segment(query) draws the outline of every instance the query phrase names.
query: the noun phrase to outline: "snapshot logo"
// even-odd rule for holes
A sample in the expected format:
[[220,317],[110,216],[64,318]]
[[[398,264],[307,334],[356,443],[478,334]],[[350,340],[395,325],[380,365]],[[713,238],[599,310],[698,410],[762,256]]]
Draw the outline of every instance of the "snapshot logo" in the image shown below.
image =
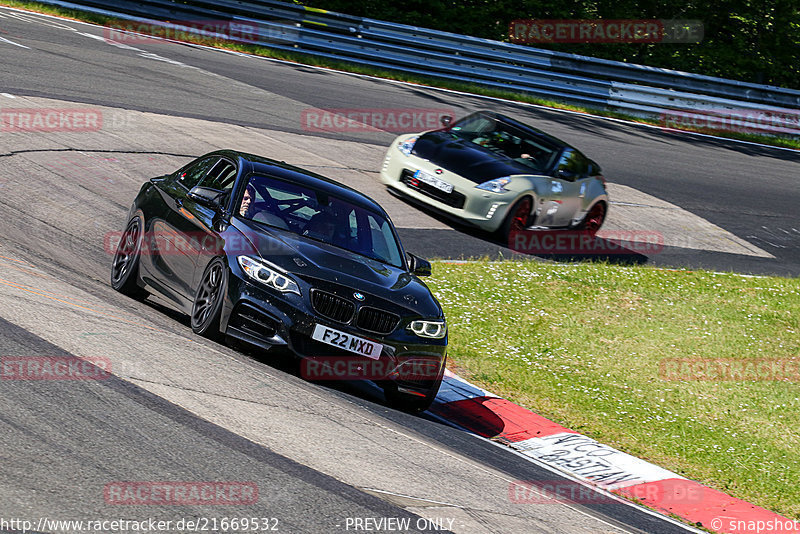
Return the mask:
[[308,108],[301,112],[301,125],[303,130],[311,132],[380,132],[407,133],[442,128],[441,117],[446,115],[452,117],[456,116],[454,110],[450,108],[434,109],[410,108],[369,108],[355,109],[351,108],[329,109]]
[[657,254],[663,251],[664,245],[664,237],[662,232],[642,230],[600,230],[595,235],[583,230],[523,230],[510,232],[508,246],[512,251],[535,255],[564,255],[568,256],[640,254],[645,255]]
[[[603,504],[620,503],[620,498],[606,492],[597,491],[585,483],[563,480],[512,481],[509,485],[508,493],[510,502],[514,504]],[[646,501],[664,503],[672,505],[695,503],[701,502],[704,498],[702,487],[675,485],[671,486],[643,484],[625,487],[623,492],[626,497]]]
[[784,110],[714,109],[690,111],[673,109],[662,112],[660,121],[663,128],[670,129],[691,129],[703,132],[732,132],[762,134],[766,133],[800,135],[800,113],[792,110]]
[[659,379],[666,381],[782,381],[800,382],[800,359],[761,358],[665,358],[659,362]]
[[166,481],[162,482],[140,481],[121,481],[109,483],[104,486],[104,499],[107,504],[120,505],[251,505],[258,502],[259,493],[257,483],[248,481],[244,482],[235,481],[225,482]]
[[89,132],[99,130],[103,125],[103,116],[101,110],[90,108],[5,108],[0,111],[0,132]]
[[745,520],[728,517],[715,517],[709,522],[709,526],[716,532],[729,532],[733,533],[738,532],[754,534],[775,534],[784,532],[797,534],[800,533],[800,520],[785,519],[780,517],[776,517],[772,519]]
[[510,40],[515,43],[549,43],[553,44],[568,43],[699,43],[703,40],[704,28],[702,22],[695,20],[624,19],[620,20],[577,20],[555,19],[544,20],[528,19],[519,19],[510,21],[509,30]]
[[375,360],[364,357],[352,356],[333,356],[327,357],[320,356],[305,358],[301,362],[301,375],[303,379],[315,381],[332,380],[350,381],[357,380],[383,380],[388,379],[414,381],[437,379],[440,371],[440,362],[433,360],[414,359],[399,363],[393,363],[387,360]]
[[100,380],[108,378],[111,373],[111,363],[108,358],[100,357],[87,357],[83,358],[72,356],[1,356],[0,361],[0,380]]

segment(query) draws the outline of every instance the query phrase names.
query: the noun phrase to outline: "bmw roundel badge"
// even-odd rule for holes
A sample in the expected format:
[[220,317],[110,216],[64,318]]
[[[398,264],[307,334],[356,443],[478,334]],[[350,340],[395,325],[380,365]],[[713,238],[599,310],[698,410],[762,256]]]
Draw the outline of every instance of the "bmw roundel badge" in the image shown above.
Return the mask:
[[362,293],[358,292],[355,292],[353,295],[355,299],[356,299],[359,301],[364,301],[365,297]]

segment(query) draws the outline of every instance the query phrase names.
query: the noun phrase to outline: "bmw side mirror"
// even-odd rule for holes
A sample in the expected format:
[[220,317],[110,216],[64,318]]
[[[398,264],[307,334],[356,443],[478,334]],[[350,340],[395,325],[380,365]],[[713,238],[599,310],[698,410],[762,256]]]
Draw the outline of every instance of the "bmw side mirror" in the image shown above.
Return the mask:
[[221,205],[220,200],[224,192],[215,189],[198,186],[194,186],[189,192],[187,196],[197,203],[216,210],[221,210]]
[[440,119],[441,124],[446,127],[449,128],[453,120],[453,116],[443,115]]
[[408,260],[408,265],[409,271],[413,274],[417,276],[430,276],[432,273],[432,267],[430,262],[415,255],[407,252]]

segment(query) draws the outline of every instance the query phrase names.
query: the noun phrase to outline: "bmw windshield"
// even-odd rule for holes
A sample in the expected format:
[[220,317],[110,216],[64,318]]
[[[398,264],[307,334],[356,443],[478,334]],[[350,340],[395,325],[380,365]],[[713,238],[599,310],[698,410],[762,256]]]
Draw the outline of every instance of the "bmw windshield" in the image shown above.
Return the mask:
[[338,247],[363,256],[400,268],[404,268],[401,251],[391,224],[384,216],[323,191],[272,177],[255,175],[250,177],[237,212],[240,217]]

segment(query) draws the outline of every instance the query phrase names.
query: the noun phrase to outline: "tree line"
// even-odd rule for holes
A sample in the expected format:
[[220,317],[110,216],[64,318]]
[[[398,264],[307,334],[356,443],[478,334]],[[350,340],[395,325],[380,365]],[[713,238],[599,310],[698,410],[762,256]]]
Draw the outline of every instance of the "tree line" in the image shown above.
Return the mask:
[[301,0],[304,5],[355,15],[495,40],[510,41],[509,22],[519,19],[552,20],[598,19],[619,20],[699,20],[703,25],[703,37],[700,43],[537,43],[528,45],[552,50],[744,81],[800,89],[800,3],[796,0],[717,0],[705,3],[692,0],[411,0],[390,3],[383,0]]

